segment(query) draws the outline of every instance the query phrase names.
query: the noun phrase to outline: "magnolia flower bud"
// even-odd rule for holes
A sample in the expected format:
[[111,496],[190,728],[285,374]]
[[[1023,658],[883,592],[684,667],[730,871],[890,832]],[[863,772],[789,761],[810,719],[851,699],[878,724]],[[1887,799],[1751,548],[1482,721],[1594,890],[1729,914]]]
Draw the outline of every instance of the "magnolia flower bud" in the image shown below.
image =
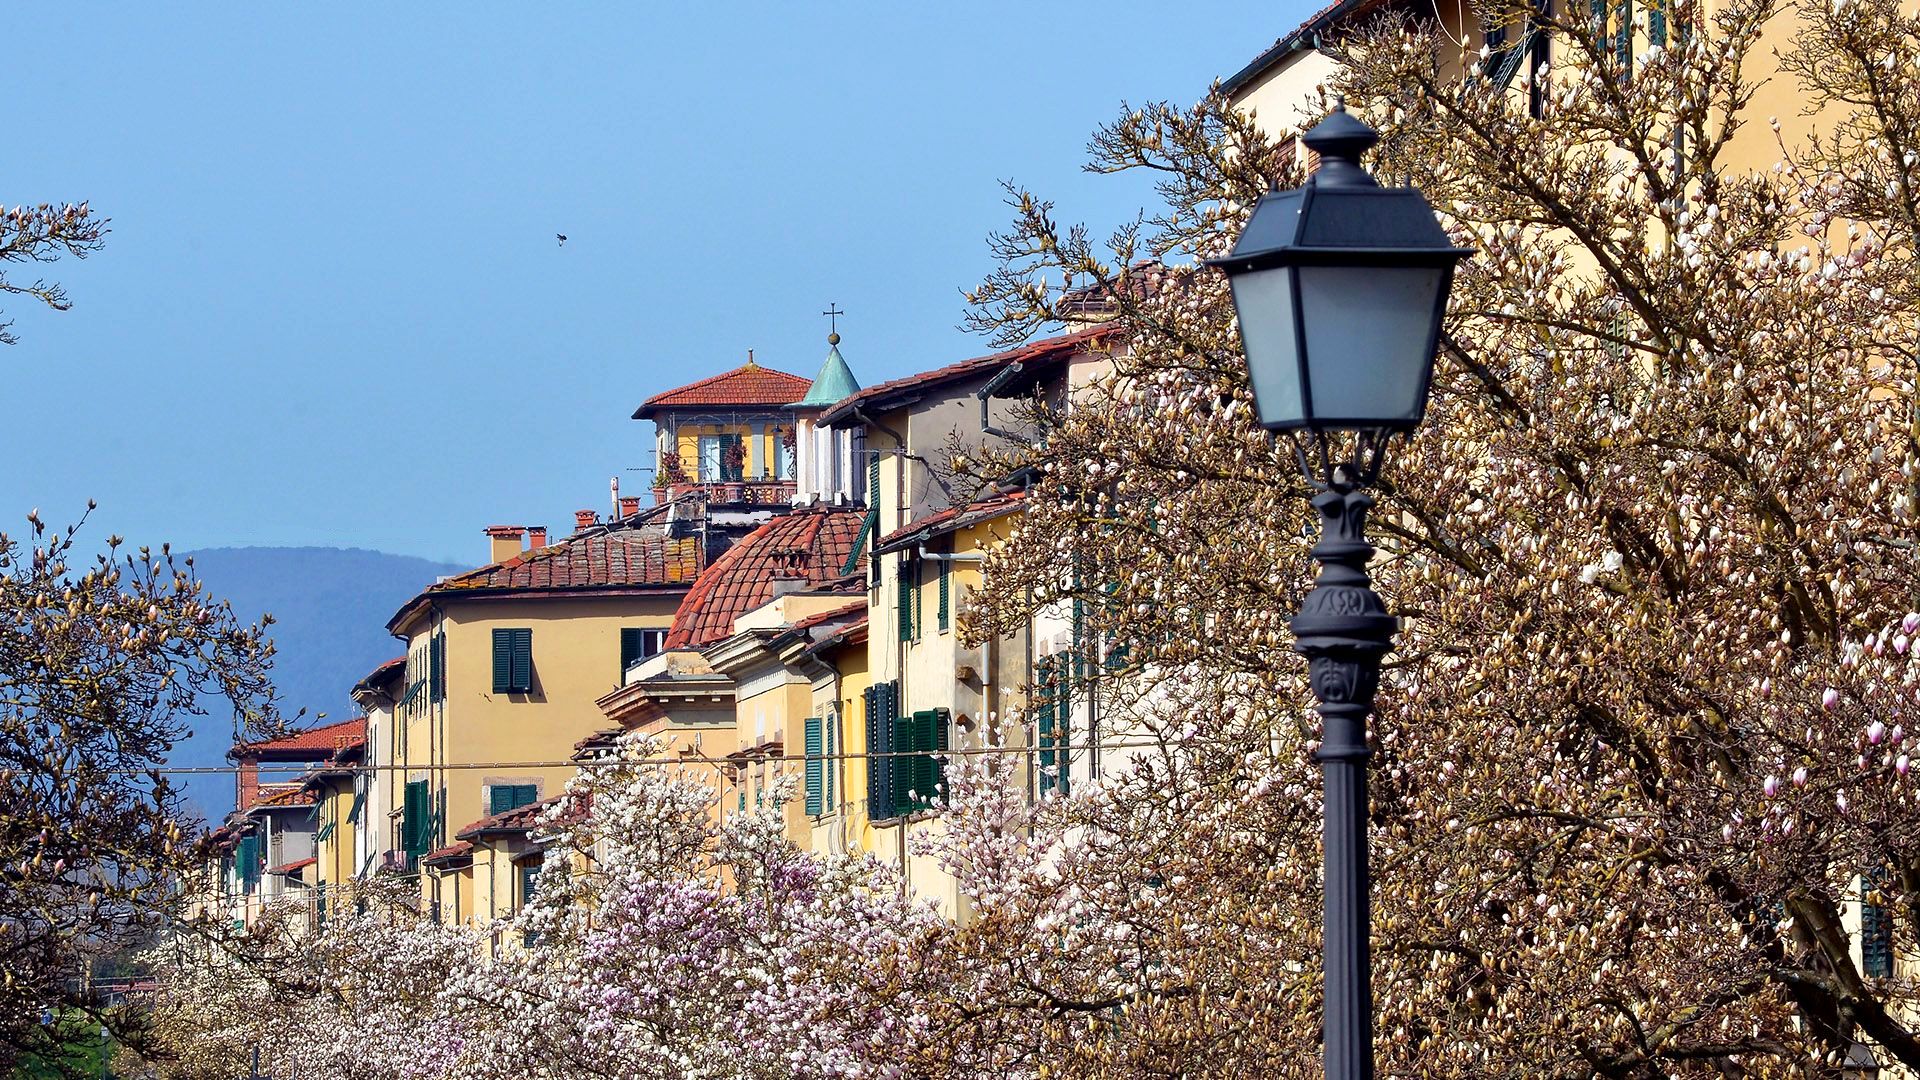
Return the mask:
[[1792,781],[1796,787],[1803,787],[1807,784],[1808,774],[1806,768],[1803,766],[1796,768],[1792,775]]
[[1836,689],[1829,687],[1823,693],[1821,699],[1822,708],[1828,711],[1832,711],[1836,708],[1839,701],[1839,693]]
[[1870,744],[1878,745],[1884,737],[1886,732],[1884,724],[1878,719],[1869,724],[1867,731],[1867,738]]
[[1778,778],[1769,774],[1763,781],[1763,791],[1766,796],[1771,797],[1776,795],[1778,788]]

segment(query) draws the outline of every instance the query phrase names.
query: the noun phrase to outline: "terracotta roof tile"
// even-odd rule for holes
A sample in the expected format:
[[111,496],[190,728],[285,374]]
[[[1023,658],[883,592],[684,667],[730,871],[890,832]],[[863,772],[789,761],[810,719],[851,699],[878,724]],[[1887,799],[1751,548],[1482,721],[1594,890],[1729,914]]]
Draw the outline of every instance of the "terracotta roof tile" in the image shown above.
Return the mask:
[[857,407],[888,408],[896,401],[916,393],[968,377],[985,374],[1012,363],[1048,363],[1066,360],[1088,343],[1120,332],[1119,326],[1108,324],[1029,343],[1009,350],[974,358],[929,371],[872,385],[839,401],[821,414],[817,422],[830,425],[845,420]]
[[427,853],[420,858],[423,863],[435,864],[449,862],[471,854],[472,845],[464,841],[458,841],[452,844]]
[[772,599],[777,575],[801,576],[813,584],[838,578],[857,540],[865,515],[855,511],[813,507],[777,517],[740,540],[703,571],[680,604],[664,645],[669,649],[697,648],[731,635],[734,619]]
[[633,419],[645,419],[658,411],[677,408],[731,405],[781,408],[803,397],[812,385],[812,380],[749,362],[741,367],[654,395],[646,400],[633,414]]
[[460,829],[455,838],[464,840],[477,837],[489,832],[522,832],[534,826],[545,811],[563,796],[555,795],[538,801],[480,819]]
[[857,612],[864,612],[867,602],[863,599],[854,601],[848,604],[801,619],[792,624],[791,630],[805,630],[824,623],[845,617]]
[[356,692],[371,689],[401,675],[404,669],[407,657],[403,656],[384,661],[352,688]]
[[[1376,0],[1335,0],[1314,13],[1293,30],[1284,35],[1240,70],[1221,81],[1219,89],[1225,95],[1231,97],[1253,82],[1291,53],[1317,46],[1312,37],[1316,32],[1329,29],[1336,23],[1375,5]],[[1429,17],[1432,11],[1430,6],[1427,10]]]
[[953,507],[920,518],[884,536],[874,544],[874,552],[879,555],[908,545],[923,535],[929,537],[956,531],[1021,510],[1025,507],[1026,493],[1023,489],[982,498],[964,507]]
[[289,785],[260,785],[259,796],[247,809],[288,806],[313,806],[314,800],[306,794],[303,783]]
[[704,568],[704,550],[698,536],[671,538],[660,526],[631,527],[625,525],[594,529],[436,583],[405,604],[387,624],[392,631],[432,598],[481,591],[489,592],[657,588],[691,584]]
[[268,869],[267,873],[274,874],[286,874],[294,872],[317,863],[317,857],[309,857]]
[[286,758],[297,760],[323,760],[339,749],[354,744],[365,744],[366,717],[358,718],[309,729],[278,738],[238,744],[229,752],[229,757]]

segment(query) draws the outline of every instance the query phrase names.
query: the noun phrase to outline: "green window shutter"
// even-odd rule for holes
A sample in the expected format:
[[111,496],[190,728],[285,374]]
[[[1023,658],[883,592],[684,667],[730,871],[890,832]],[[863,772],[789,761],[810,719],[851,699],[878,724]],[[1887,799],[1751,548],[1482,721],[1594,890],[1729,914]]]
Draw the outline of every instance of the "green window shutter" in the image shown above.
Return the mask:
[[1069,654],[1064,652],[1041,658],[1036,669],[1036,718],[1041,772],[1038,787],[1042,794],[1057,790],[1064,795],[1068,788],[1069,753],[1066,748],[1070,735],[1070,701],[1067,687]]
[[513,629],[512,671],[514,682],[514,689],[520,692],[529,692],[532,688],[531,628]]
[[537,801],[537,784],[510,784],[489,785],[489,815],[504,813]]
[[916,559],[913,563],[911,596],[912,600],[911,619],[914,640],[918,640],[924,625],[922,614],[922,593],[923,575],[921,562]]
[[433,702],[444,701],[446,692],[446,641],[444,632],[437,632],[430,637],[429,658],[429,700]]
[[[914,801],[913,790],[915,786],[916,757],[900,757],[892,759],[892,773],[890,787],[891,800],[895,813],[903,813],[910,809]],[[892,719],[891,749],[896,753],[912,754],[916,748],[915,735],[915,718],[910,715],[904,716],[896,714]]]
[[824,735],[821,717],[809,717],[804,720],[805,786],[805,812],[811,816],[820,816],[824,811],[824,763],[822,757],[824,746]]
[[946,709],[919,710],[912,717],[914,735],[913,750],[918,756],[911,759],[915,806],[922,808],[931,807],[944,780],[944,764],[937,755],[947,750]]
[[538,880],[542,867],[538,865],[524,865],[520,867],[521,902],[523,906],[531,901],[536,895]]
[[949,743],[951,720],[950,711],[944,708],[935,708],[934,736],[933,745],[929,748],[940,756],[930,758],[932,764],[928,798],[932,798],[935,793],[944,794],[944,776],[947,763],[945,756],[950,747]]
[[825,760],[824,765],[824,802],[828,812],[833,812],[836,806],[835,779],[837,768],[839,714],[836,706],[830,709],[823,719]]
[[740,783],[740,787],[738,795],[738,811],[743,812],[747,809],[745,781],[743,777]]
[[427,780],[409,782],[405,785],[402,812],[402,842],[403,850],[410,860],[424,853],[429,849],[425,846],[430,820],[428,787]]
[[357,823],[364,807],[365,797],[364,791],[356,791],[347,818],[348,823]]
[[1869,902],[1868,893],[1884,888],[1889,879],[1888,873],[1883,869],[1863,873],[1861,880],[1862,893],[1861,918],[1862,974],[1876,978],[1891,978],[1894,973],[1893,946],[1893,915],[1884,904]]
[[880,778],[880,760],[875,756],[880,750],[878,692],[878,686],[868,686],[863,694],[865,731],[865,771],[869,818],[877,819],[883,816],[879,811],[881,783]]
[[950,563],[943,560],[938,563],[938,629],[944,633],[951,629]]
[[1648,36],[1651,45],[1665,48],[1667,42],[1666,17],[1666,8],[1670,0],[1651,0],[1648,6]]
[[512,690],[512,630],[497,628],[492,630],[492,676],[494,693],[506,693]]
[[315,834],[315,841],[324,841],[330,838],[334,832],[334,823],[328,820]]
[[898,640],[902,642],[910,642],[914,639],[913,626],[914,592],[911,586],[908,570],[909,560],[902,555],[897,564],[896,575],[897,599],[897,630]]

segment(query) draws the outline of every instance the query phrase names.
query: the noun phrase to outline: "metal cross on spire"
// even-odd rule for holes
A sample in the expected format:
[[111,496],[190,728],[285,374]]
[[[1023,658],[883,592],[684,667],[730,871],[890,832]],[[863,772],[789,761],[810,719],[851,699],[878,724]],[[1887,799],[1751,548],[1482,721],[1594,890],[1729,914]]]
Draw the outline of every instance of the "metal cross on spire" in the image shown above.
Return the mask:
[[837,303],[830,302],[828,310],[821,312],[830,319],[830,326],[829,343],[836,346],[840,339],[837,333],[837,316],[846,313],[837,308]]

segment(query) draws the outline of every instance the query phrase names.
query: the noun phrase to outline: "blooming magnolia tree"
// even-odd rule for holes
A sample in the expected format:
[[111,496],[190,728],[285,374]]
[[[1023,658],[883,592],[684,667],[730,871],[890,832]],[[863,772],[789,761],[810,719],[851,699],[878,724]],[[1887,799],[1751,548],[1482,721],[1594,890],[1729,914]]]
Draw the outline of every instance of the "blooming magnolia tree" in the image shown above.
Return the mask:
[[[1555,68],[1500,89],[1435,35],[1392,21],[1346,40],[1339,89],[1385,133],[1375,171],[1421,186],[1461,241],[1480,251],[1457,282],[1427,426],[1390,460],[1375,521],[1380,589],[1406,621],[1374,729],[1375,986],[1383,1073],[1428,1076],[1824,1075],[1859,1037],[1886,1059],[1920,1067],[1911,978],[1866,967],[1856,931],[1865,901],[1905,957],[1920,935],[1920,778],[1908,775],[1916,699],[1915,334],[1920,325],[1915,186],[1920,177],[1920,25],[1889,1],[1788,8],[1771,0],[1737,0],[1706,15],[1686,3],[1665,8],[1670,45],[1621,61],[1616,39],[1577,16],[1553,22]],[[1054,420],[1028,513],[989,567],[984,629],[1018,625],[1039,604],[1076,599],[1092,636],[1131,647],[1130,659],[1177,680],[1168,693],[1141,695],[1140,676],[1116,681],[1115,707],[1159,703],[1223,749],[1168,754],[1170,776],[1117,803],[1132,775],[1067,813],[1096,847],[1108,832],[1139,860],[1062,864],[1055,887],[1083,923],[1196,946],[1143,952],[1133,971],[1080,1002],[1118,997],[1127,1017],[1102,1038],[1034,1032],[1035,1050],[1099,1073],[1102,1056],[1234,1062],[1226,1071],[1311,1075],[1319,889],[1310,702],[1283,623],[1311,576],[1294,454],[1257,431],[1224,282],[1197,270],[1141,300],[1138,255],[1184,263],[1225,250],[1261,191],[1297,181],[1281,148],[1218,103],[1130,112],[1095,140],[1096,169],[1155,169],[1168,206],[1103,253],[1022,193],[1017,228],[997,240],[1008,265],[975,293],[978,322],[1016,337],[1062,315],[1059,286],[1104,292],[1130,321],[1130,348],[1101,397]],[[1780,78],[1800,78],[1819,138],[1784,143],[1752,112],[1753,73],[1767,29],[1794,39]],[[1063,999],[1090,974],[1061,950],[1045,993]],[[1229,965],[1236,940],[1256,956]]]
[[170,1039],[160,1058],[178,1076],[228,1076],[259,1048],[262,1071],[277,1077],[679,1077],[899,1075],[900,1054],[919,1040],[930,989],[922,973],[937,967],[945,925],[928,905],[908,898],[896,876],[865,855],[815,856],[785,841],[777,804],[719,820],[709,780],[660,762],[658,743],[633,736],[612,761],[584,769],[546,821],[549,841],[536,899],[512,920],[487,930],[442,926],[420,917],[405,893],[376,889],[356,913],[333,918],[317,931],[274,919],[219,947],[184,940],[173,945],[156,1027]]
[[95,964],[144,945],[156,931],[187,914],[186,880],[198,862],[182,831],[191,825],[178,791],[157,771],[197,715],[222,698],[232,707],[231,730],[258,733],[275,729],[274,705],[265,674],[272,651],[259,626],[244,625],[165,549],[128,552],[116,536],[100,554],[87,555],[79,525],[53,529],[32,513],[24,533],[0,533],[0,957],[0,1071],[30,1068],[48,1076],[79,1067],[62,1044],[80,1030],[90,1040],[104,1023],[122,1040],[139,1041],[138,1017],[105,1009],[86,991],[84,975]]

